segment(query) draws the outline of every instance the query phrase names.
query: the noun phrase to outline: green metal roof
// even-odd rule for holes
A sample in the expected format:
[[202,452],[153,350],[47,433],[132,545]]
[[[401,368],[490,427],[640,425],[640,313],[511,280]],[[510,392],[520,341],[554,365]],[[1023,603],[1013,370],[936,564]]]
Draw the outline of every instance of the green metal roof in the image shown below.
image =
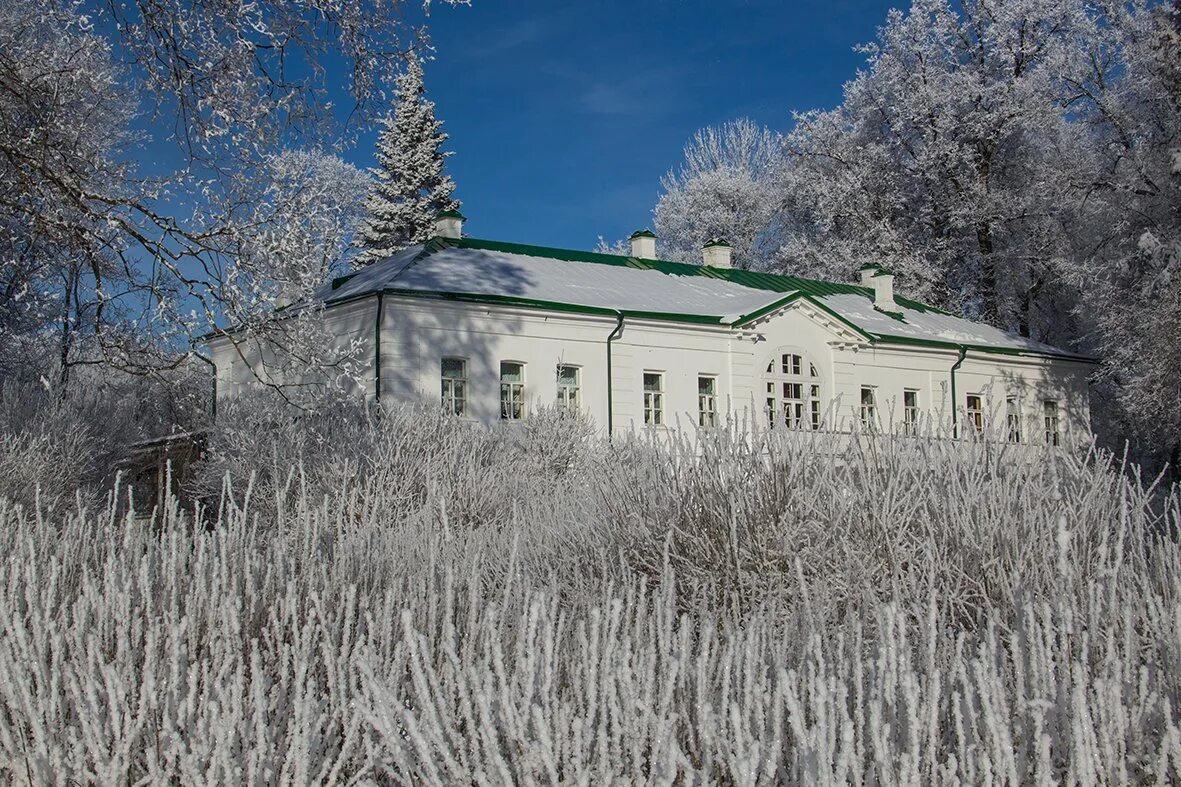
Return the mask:
[[634,232],[629,236],[629,239],[639,238],[641,237],[650,238],[654,238],[658,237],[650,230],[646,229],[642,229]]

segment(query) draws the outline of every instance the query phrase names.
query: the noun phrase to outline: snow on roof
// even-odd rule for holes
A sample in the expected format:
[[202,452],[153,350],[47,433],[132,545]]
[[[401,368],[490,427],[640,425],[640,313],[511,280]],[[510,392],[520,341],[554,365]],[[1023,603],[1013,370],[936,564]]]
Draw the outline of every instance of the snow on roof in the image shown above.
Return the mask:
[[801,296],[813,300],[874,341],[917,343],[1015,353],[1031,353],[1083,359],[1076,355],[900,297],[896,317],[873,308],[873,290],[861,286],[762,273],[472,239],[435,238],[424,245],[412,247],[325,286],[317,295],[330,304],[382,291],[487,301],[539,307],[614,312],[671,320],[736,325]]
[[822,296],[821,302],[864,332],[886,339],[890,337],[1001,349],[1041,354],[1070,355],[1054,347],[983,324],[934,310],[918,310],[900,305],[897,313],[901,320],[874,308],[872,297],[849,294]]
[[783,294],[750,288],[719,278],[696,275],[672,275],[655,269],[615,264],[572,264],[571,260],[528,253],[471,247],[450,240],[438,250],[415,246],[365,269],[320,293],[327,301],[336,301],[381,289],[429,293],[482,296],[546,304],[558,304],[674,317],[687,316],[722,324],[725,315],[752,313],[781,299]]

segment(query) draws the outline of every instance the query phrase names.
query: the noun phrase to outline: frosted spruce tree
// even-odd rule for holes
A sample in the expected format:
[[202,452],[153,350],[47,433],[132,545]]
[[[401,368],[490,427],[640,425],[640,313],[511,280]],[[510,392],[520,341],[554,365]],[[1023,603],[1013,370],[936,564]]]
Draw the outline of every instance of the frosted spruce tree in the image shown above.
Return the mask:
[[452,154],[441,149],[449,135],[441,131],[442,122],[435,116],[435,104],[426,97],[421,61],[412,53],[405,70],[396,81],[396,103],[392,113],[381,121],[384,127],[378,138],[376,154],[378,166],[370,170],[377,180],[365,204],[366,214],[358,240],[361,249],[353,263],[359,267],[374,263],[401,249],[426,240],[432,235],[434,217],[441,211],[458,209],[460,203],[451,197],[456,184],[444,172],[445,159]]

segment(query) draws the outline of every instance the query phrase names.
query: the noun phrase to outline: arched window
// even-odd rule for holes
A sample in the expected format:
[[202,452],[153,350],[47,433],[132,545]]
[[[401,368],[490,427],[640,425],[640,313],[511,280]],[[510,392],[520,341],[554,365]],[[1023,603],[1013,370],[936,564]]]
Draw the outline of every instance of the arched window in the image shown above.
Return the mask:
[[765,410],[770,426],[803,429],[818,429],[822,426],[821,395],[821,378],[816,366],[801,352],[790,350],[776,354],[767,364],[765,376]]

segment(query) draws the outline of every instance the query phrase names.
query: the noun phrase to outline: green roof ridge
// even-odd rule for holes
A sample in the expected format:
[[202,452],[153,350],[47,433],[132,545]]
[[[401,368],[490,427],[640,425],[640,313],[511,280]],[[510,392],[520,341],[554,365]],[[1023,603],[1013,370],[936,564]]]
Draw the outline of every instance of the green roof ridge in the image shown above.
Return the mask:
[[[665,260],[651,259],[500,241],[464,237],[459,239],[437,238],[431,241],[444,245],[510,253],[575,262],[586,262],[655,270],[671,275],[698,276],[722,279],[741,286],[772,292],[800,291],[808,295],[820,297],[839,294],[855,294],[872,297],[873,289],[856,284],[833,282],[794,276],[738,269],[717,268]],[[895,297],[896,302],[915,311],[945,314],[942,310],[924,303],[901,297]]]

